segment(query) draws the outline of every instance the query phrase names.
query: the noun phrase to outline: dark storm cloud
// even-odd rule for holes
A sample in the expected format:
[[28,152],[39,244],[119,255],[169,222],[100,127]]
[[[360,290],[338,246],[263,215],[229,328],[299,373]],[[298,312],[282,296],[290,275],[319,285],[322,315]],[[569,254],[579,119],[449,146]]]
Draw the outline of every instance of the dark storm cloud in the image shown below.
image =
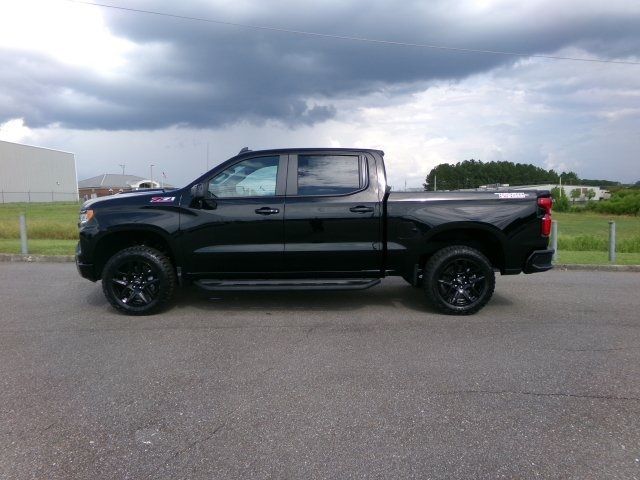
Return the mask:
[[[321,122],[335,115],[332,99],[362,95],[388,87],[423,88],[427,82],[439,79],[460,79],[515,60],[511,57],[376,45],[309,37],[104,9],[110,31],[143,47],[130,56],[125,73],[111,78],[61,65],[43,57],[0,50],[0,62],[13,68],[0,70],[0,121],[22,116],[30,127],[57,123],[67,127],[85,129],[153,129],[173,125],[201,127],[222,125],[244,120],[257,123],[274,120],[293,125]],[[143,1],[128,5],[137,8],[246,23],[416,43],[435,43],[450,46],[549,54],[563,47],[576,46],[596,55],[621,58],[638,52],[640,43],[640,12],[610,13],[585,6],[578,12],[554,11],[554,2],[546,8],[471,14],[462,10],[451,11],[451,2],[346,1],[307,7],[301,3],[260,2],[255,8],[233,10],[211,6],[210,2],[169,3],[156,1]]]

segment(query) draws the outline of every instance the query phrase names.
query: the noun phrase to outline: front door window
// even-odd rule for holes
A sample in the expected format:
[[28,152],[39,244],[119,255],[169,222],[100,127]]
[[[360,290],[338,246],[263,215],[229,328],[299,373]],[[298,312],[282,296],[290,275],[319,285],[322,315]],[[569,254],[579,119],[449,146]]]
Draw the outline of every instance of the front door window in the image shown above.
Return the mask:
[[209,192],[215,197],[220,198],[230,198],[249,197],[272,196],[276,196],[276,184],[279,160],[279,156],[270,156],[249,159],[237,163],[226,169],[214,177],[209,181],[208,188]]

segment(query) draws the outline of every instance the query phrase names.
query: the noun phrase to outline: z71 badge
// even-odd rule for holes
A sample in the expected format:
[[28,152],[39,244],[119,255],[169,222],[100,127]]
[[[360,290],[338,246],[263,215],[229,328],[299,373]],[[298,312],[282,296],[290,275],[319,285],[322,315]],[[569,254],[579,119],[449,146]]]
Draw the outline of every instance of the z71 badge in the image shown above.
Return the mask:
[[153,197],[150,199],[150,203],[170,203],[174,201],[175,199],[175,197]]

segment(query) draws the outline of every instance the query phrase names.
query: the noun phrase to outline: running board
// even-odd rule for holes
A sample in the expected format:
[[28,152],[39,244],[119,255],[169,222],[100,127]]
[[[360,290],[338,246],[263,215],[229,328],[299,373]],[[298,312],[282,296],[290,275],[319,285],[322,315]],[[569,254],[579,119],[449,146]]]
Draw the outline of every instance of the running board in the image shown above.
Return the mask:
[[358,290],[367,289],[380,283],[380,279],[315,279],[313,280],[201,280],[193,282],[196,286],[209,291],[279,291],[302,290]]

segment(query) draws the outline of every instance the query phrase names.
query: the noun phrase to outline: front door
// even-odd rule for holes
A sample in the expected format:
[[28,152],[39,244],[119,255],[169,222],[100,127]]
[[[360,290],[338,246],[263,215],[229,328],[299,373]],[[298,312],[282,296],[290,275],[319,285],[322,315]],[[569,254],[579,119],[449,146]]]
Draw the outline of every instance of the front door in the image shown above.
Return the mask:
[[262,274],[281,271],[283,267],[284,235],[283,227],[284,215],[284,185],[286,181],[286,156],[271,155],[244,159],[214,174],[206,183],[210,198],[199,206],[191,205],[181,214],[181,228],[183,232],[183,248],[188,257],[189,272],[212,278],[258,277]]

